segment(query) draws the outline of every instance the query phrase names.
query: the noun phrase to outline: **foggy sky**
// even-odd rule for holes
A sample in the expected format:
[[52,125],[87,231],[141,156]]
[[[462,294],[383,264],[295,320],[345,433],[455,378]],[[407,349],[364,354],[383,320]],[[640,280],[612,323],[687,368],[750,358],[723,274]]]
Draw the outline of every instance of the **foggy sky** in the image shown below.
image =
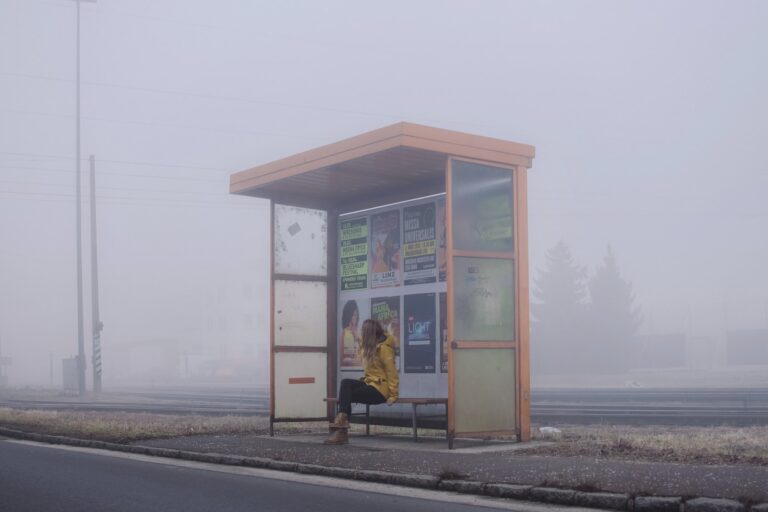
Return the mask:
[[[545,250],[563,239],[579,263],[595,269],[610,243],[625,278],[631,280],[646,317],[645,333],[687,328],[700,335],[721,327],[765,328],[768,321],[768,205],[768,160],[764,148],[768,135],[768,4],[760,1],[578,1],[264,2],[248,0],[102,0],[82,4],[82,152],[98,159],[100,277],[105,357],[114,344],[171,340],[226,357],[249,357],[266,346],[266,202],[228,195],[228,176],[234,172],[403,120],[532,144],[538,152],[529,175],[530,252],[532,277],[542,267]],[[67,0],[0,0],[0,338],[3,354],[15,358],[9,373],[14,383],[48,383],[48,354],[60,359],[76,352],[74,213],[75,4]],[[119,363],[113,355],[104,379]]]

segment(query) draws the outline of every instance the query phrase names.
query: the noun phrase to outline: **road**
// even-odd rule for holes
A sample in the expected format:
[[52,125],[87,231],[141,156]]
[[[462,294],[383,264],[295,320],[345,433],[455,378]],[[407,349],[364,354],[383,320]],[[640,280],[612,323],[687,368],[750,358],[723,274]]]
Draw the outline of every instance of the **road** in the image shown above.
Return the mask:
[[[541,424],[602,424],[607,423],[640,425],[653,424],[708,426],[717,425],[743,426],[768,424],[768,389],[754,388],[735,388],[731,389],[584,389],[534,390],[532,394],[532,414],[534,422]],[[233,388],[216,390],[163,389],[147,390],[125,390],[107,393],[84,400],[77,397],[33,398],[16,398],[0,395],[0,407],[27,409],[118,411],[162,413],[169,414],[244,415],[263,416],[268,414],[269,406],[268,390],[264,388]]]
[[170,512],[289,511],[338,512],[344,510],[365,510],[369,512],[404,510],[420,512],[463,512],[492,509],[522,512],[564,512],[566,508],[378,484],[248,468],[241,468],[88,449],[40,444],[0,438],[0,510],[19,512],[33,511],[80,512],[87,511],[136,512],[159,511]]

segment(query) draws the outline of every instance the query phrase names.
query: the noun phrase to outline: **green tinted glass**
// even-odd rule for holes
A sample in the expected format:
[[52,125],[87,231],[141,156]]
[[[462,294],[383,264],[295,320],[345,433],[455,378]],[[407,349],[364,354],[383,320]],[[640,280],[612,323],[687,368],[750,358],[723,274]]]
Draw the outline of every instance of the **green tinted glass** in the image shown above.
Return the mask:
[[460,161],[452,161],[453,173],[453,226],[454,248],[460,250],[509,252],[513,250],[513,224],[512,170]]

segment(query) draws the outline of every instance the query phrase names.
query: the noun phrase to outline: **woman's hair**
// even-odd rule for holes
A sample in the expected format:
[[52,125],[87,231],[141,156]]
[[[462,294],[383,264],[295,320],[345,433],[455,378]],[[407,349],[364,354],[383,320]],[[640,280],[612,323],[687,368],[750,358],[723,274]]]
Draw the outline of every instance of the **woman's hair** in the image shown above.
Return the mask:
[[377,345],[385,336],[384,329],[378,320],[368,319],[363,322],[362,328],[360,352],[361,358],[365,366],[369,365],[375,358]]
[[342,315],[342,327],[347,327],[358,308],[357,304],[355,300],[350,300],[345,303],[343,308]]

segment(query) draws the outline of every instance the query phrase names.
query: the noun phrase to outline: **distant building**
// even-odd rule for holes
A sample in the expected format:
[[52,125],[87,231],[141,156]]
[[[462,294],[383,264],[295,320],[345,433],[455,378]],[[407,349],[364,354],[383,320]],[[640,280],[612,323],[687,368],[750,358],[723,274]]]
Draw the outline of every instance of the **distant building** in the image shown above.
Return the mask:
[[755,365],[768,364],[768,329],[739,329],[737,330],[730,330],[726,332],[727,360],[728,365]]

